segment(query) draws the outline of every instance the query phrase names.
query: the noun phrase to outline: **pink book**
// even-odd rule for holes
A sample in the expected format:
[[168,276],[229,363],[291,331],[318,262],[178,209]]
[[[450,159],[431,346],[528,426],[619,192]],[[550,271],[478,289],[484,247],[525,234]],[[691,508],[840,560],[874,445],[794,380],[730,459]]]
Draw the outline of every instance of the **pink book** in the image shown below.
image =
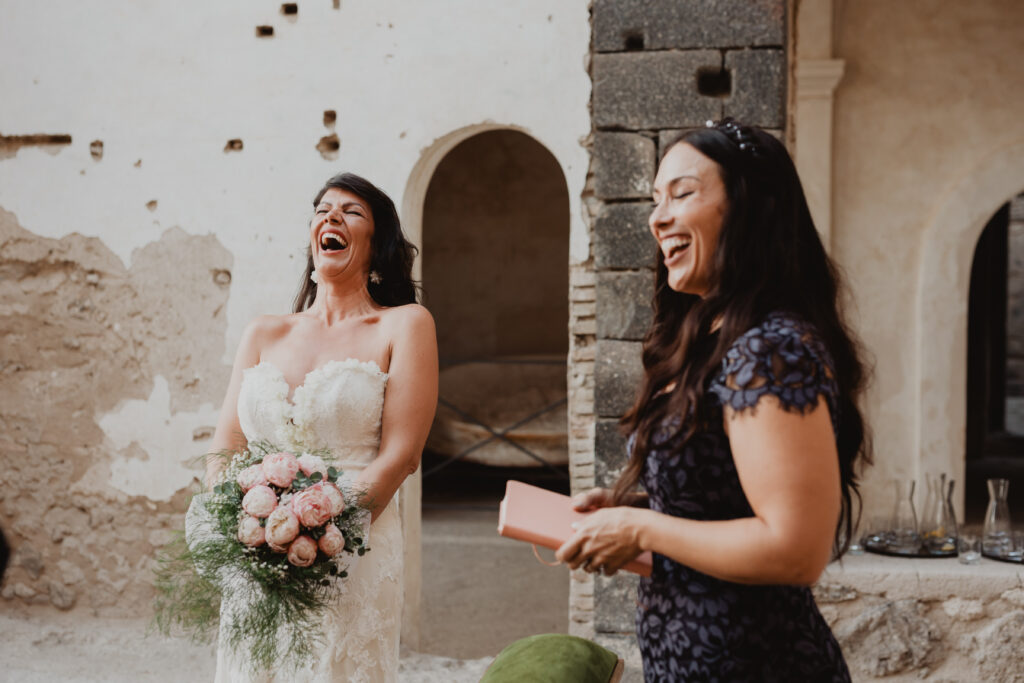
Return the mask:
[[[510,479],[507,483],[505,496],[500,503],[498,533],[503,536],[556,550],[574,533],[572,523],[583,519],[588,514],[574,510],[571,497]],[[650,576],[652,569],[652,557],[650,552],[643,552],[622,568],[642,576]]]

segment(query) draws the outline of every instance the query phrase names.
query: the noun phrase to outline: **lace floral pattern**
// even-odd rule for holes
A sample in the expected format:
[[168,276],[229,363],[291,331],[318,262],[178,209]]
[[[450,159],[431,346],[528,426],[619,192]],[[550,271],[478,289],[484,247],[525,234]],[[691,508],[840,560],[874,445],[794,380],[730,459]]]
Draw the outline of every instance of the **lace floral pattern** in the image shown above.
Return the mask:
[[[287,382],[279,369],[265,361],[245,371],[238,401],[240,426],[248,440],[264,440],[295,451],[328,448],[339,460],[347,477],[352,477],[375,458],[379,447],[382,406],[388,376],[375,363],[350,359],[331,362],[308,373],[289,401]],[[368,542],[371,551],[357,561],[348,579],[338,583],[337,598],[324,617],[323,630],[326,636],[321,652],[306,669],[252,678],[226,647],[219,648],[216,682],[282,681],[376,683],[397,680],[402,605],[403,545],[397,496],[371,525]],[[233,600],[227,599],[222,605],[221,619],[231,619]],[[243,600],[244,589],[232,599]]]
[[[656,554],[652,576],[640,581],[636,626],[646,681],[849,681],[849,674],[838,645],[807,587],[741,585],[717,579]],[[837,388],[832,370],[832,359],[811,325],[792,315],[774,313],[739,338],[728,351],[707,395],[713,427],[694,435],[680,450],[667,437],[676,430],[667,428],[654,435],[641,480],[649,495],[652,510],[697,520],[721,520],[745,517],[754,514],[741,487],[722,422],[723,405],[737,411],[754,410],[762,396],[773,395],[784,409],[807,413],[824,397],[836,427],[838,423]]]

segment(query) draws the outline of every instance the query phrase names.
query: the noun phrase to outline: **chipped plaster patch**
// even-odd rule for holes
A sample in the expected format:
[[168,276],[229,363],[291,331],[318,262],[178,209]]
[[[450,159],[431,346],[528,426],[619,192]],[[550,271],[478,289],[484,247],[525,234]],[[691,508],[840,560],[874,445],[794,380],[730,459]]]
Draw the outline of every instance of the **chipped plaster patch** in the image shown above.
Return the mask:
[[[190,464],[198,455],[193,438],[193,430],[217,422],[217,410],[210,403],[204,403],[194,412],[182,411],[173,414],[170,409],[170,390],[165,376],[156,375],[153,390],[146,400],[126,400],[116,410],[97,417],[97,421],[108,439],[120,453],[110,461],[110,485],[129,495],[143,496],[152,500],[167,501],[179,490],[189,485],[198,472],[196,466]],[[149,457],[145,461],[125,452],[134,443]]]

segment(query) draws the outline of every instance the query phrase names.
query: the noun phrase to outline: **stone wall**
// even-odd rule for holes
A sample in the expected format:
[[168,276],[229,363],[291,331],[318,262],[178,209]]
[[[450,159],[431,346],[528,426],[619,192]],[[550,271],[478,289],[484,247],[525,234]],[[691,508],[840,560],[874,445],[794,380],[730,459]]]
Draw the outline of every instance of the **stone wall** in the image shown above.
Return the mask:
[[948,683],[964,681],[1024,681],[1024,595],[1024,568],[983,558],[980,565],[965,566],[952,559],[928,559],[912,560],[866,555],[846,557],[843,562],[830,565],[813,591],[820,609],[840,644],[854,680],[916,681],[924,680]]
[[[785,0],[646,1],[596,0],[592,5],[592,53],[589,69],[593,84],[592,102],[591,173],[582,204],[592,230],[591,258],[573,279],[592,288],[594,299],[572,304],[579,310],[594,310],[595,320],[570,312],[575,347],[593,354],[593,399],[576,405],[593,405],[593,415],[570,408],[573,432],[593,439],[593,457],[584,441],[570,442],[574,460],[574,491],[591,485],[589,465],[598,486],[612,485],[625,460],[624,442],[616,422],[632,403],[641,375],[641,340],[650,322],[655,244],[646,227],[656,161],[666,144],[682,132],[727,115],[778,132],[785,126],[787,79]],[[572,632],[593,637],[636,662],[633,627],[635,577],[596,578],[574,575],[570,621]],[[583,364],[569,372],[573,386],[588,387],[590,367]],[[592,423],[592,438],[585,429]]]

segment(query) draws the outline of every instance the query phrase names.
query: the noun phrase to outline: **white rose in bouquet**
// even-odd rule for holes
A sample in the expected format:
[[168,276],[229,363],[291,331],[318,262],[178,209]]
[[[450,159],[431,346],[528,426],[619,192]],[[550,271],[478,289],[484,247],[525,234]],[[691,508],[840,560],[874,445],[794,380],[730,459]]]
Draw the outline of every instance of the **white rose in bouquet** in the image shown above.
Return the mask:
[[277,507],[277,496],[273,490],[265,485],[255,486],[246,493],[242,500],[242,507],[245,512],[254,517],[265,518]]
[[341,531],[333,523],[326,525],[324,535],[319,539],[318,544],[320,550],[329,557],[333,557],[342,551],[345,546],[345,538]]
[[299,535],[291,544],[288,548],[287,558],[290,563],[298,567],[307,567],[313,564],[317,555],[317,543],[310,536],[304,535]]
[[269,483],[263,472],[263,470],[260,464],[256,464],[246,468],[239,473],[236,479],[244,494],[254,487],[260,485],[265,486]]
[[297,459],[298,464],[300,469],[307,477],[311,476],[314,472],[319,472],[322,479],[327,479],[328,467],[326,463],[321,457],[306,453]]
[[262,462],[263,472],[269,482],[279,487],[286,488],[291,485],[299,469],[299,464],[294,455],[288,452],[277,452],[266,455]]
[[247,516],[240,521],[237,535],[240,542],[250,547],[257,547],[261,545],[265,542],[265,530],[260,524],[258,518]]
[[265,531],[265,538],[270,548],[278,552],[285,552],[289,544],[298,536],[300,528],[299,520],[289,507],[279,506],[268,516]]

